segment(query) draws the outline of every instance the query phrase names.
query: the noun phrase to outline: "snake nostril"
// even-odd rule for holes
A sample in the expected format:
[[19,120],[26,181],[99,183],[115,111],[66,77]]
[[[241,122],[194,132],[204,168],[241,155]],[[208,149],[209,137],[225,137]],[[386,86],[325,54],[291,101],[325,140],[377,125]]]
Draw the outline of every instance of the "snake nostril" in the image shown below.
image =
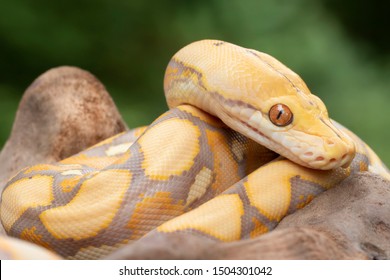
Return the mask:
[[334,146],[335,144],[335,142],[330,139],[326,139],[326,144],[329,146]]
[[324,159],[324,157],[320,156],[319,156],[314,160],[319,161],[323,161]]
[[331,163],[335,162],[336,160],[336,158],[332,158],[328,161]]
[[305,156],[309,156],[309,157],[313,156],[313,152],[305,152],[304,154]]

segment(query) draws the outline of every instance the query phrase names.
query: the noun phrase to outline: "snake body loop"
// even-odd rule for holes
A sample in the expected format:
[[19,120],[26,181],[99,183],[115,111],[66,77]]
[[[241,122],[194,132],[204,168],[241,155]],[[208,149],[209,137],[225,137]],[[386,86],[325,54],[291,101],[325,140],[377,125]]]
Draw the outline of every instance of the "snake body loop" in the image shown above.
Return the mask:
[[387,169],[371,149],[350,131],[330,119],[322,101],[311,93],[299,76],[269,55],[221,41],[205,40],[190,44],[175,54],[169,63],[164,77],[164,90],[170,110],[161,116],[150,125],[118,135],[82,152],[55,164],[42,164],[26,168],[10,179],[2,195],[1,208],[1,221],[8,234],[38,244],[69,259],[96,259],[106,256],[111,252],[146,236],[182,232],[222,241],[231,241],[258,236],[273,229],[283,217],[305,206],[318,194],[332,187],[354,173],[369,170],[390,179]]

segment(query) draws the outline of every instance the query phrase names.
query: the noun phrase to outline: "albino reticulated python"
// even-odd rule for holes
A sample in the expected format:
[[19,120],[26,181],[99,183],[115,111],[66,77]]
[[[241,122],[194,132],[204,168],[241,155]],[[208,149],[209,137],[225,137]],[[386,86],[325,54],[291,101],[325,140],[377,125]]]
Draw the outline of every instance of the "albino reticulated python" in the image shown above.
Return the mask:
[[164,88],[170,110],[147,127],[120,134],[56,164],[43,164],[25,168],[9,180],[2,194],[1,209],[1,222],[9,235],[35,243],[70,259],[96,259],[145,236],[180,232],[223,241],[231,241],[254,237],[272,230],[283,217],[305,206],[316,195],[332,187],[355,172],[368,170],[390,179],[388,170],[372,150],[354,134],[330,119],[322,101],[311,93],[299,76],[269,55],[221,41],[205,40],[190,44],[174,55],[167,68],[164,81]]

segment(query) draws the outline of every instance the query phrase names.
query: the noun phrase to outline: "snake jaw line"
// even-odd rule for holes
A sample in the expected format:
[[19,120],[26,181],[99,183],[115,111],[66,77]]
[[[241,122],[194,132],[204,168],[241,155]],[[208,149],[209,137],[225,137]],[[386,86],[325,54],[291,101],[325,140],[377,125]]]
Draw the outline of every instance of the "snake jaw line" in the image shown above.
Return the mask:
[[[225,121],[227,125],[231,126],[239,132],[249,137],[259,143],[287,158],[303,166],[314,169],[327,170],[340,166],[348,166],[352,158],[345,156],[351,152],[341,153],[341,156],[333,156],[330,152],[328,155],[324,144],[325,142],[332,146],[336,145],[335,141],[330,140],[324,141],[318,136],[304,134],[305,139],[302,139],[302,135],[294,131],[289,132],[291,126],[282,128],[278,126],[278,130],[268,135],[261,128],[265,126],[265,119],[261,111],[236,105],[231,106],[224,104],[221,108],[225,113],[218,116],[223,120],[229,119],[229,121]],[[294,135],[297,134],[299,137],[289,136],[287,133]]]
[[[304,134],[304,140],[298,131],[290,131],[286,130],[282,131],[276,131],[267,136],[260,128],[264,125],[259,117],[260,112],[258,110],[255,114],[254,112],[247,122],[241,120],[240,122],[257,134],[257,136],[248,136],[254,140],[261,143],[268,148],[293,161],[303,166],[314,169],[325,170],[333,169],[339,167],[348,167],[354,157],[355,149],[352,142],[348,141],[349,138],[340,138],[338,141],[327,138],[324,139],[319,136]],[[340,143],[337,146],[336,142]]]

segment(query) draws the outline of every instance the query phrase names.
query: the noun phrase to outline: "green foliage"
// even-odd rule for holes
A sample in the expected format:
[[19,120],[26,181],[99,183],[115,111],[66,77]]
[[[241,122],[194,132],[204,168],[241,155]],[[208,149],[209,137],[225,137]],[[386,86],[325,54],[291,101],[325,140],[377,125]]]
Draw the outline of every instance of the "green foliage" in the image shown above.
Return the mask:
[[10,131],[19,100],[23,91],[34,78],[51,67],[62,65],[75,65],[92,72],[105,84],[130,127],[149,123],[166,109],[162,87],[162,81],[166,65],[172,55],[186,44],[199,39],[212,38],[225,40],[236,44],[266,52],[276,57],[302,76],[314,93],[321,97],[327,106],[332,117],[353,130],[372,146],[386,163],[390,165],[390,150],[385,146],[390,139],[388,107],[390,99],[388,92],[390,82],[388,78],[390,67],[387,57],[375,58],[363,42],[356,43],[345,32],[340,22],[329,9],[324,8],[323,1],[297,0],[234,0],[182,1],[176,0],[156,1],[124,0],[110,1],[106,0],[82,1],[13,0],[0,4],[0,53],[1,57],[0,72],[0,147],[4,143]]

